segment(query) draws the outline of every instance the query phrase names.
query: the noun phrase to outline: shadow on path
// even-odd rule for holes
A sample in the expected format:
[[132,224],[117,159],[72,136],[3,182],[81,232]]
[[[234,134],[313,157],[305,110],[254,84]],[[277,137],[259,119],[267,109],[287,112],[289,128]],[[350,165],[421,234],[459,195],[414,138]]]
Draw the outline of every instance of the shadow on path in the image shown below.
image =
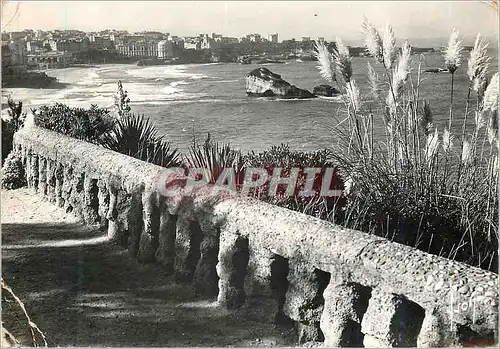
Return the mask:
[[[249,306],[234,313],[226,312],[216,307],[212,300],[200,299],[190,286],[175,284],[159,266],[139,264],[127,252],[107,241],[102,232],[76,224],[39,224],[2,224],[2,273],[5,280],[24,302],[33,320],[46,335],[50,346],[177,346],[249,346],[292,345],[292,337],[274,328],[267,311],[273,309],[272,302],[262,300],[258,302],[259,306]],[[3,320],[24,343],[30,343],[30,337],[16,315],[12,304],[6,303],[3,310]]]

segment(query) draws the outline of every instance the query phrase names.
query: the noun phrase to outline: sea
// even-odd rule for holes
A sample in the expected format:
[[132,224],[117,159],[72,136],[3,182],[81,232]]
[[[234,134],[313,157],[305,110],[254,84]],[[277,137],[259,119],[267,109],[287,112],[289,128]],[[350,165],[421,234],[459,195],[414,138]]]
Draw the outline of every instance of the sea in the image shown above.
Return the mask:
[[[305,100],[288,100],[248,97],[245,92],[245,77],[251,70],[263,66],[276,73],[292,84],[311,91],[314,87],[325,82],[318,73],[316,62],[293,60],[284,64],[244,65],[229,63],[158,66],[146,66],[109,64],[86,67],[46,70],[47,74],[67,84],[64,88],[50,89],[11,88],[2,90],[2,113],[6,114],[5,99],[9,95],[15,100],[23,101],[25,110],[56,102],[87,108],[92,104],[113,109],[113,97],[117,90],[117,81],[121,80],[130,100],[132,112],[147,115],[157,127],[159,133],[185,153],[194,139],[203,140],[209,132],[214,140],[226,143],[243,151],[259,151],[284,143],[294,150],[312,151],[330,147],[335,144],[337,126],[345,112],[340,98],[336,97]],[[448,119],[450,100],[450,73],[421,73],[421,98],[429,100],[437,127],[441,130]],[[382,76],[382,68],[369,57],[355,57],[352,61],[354,76],[365,104],[376,106],[369,94],[366,72],[369,61]],[[455,74],[454,85],[454,114],[456,120],[463,120],[468,84],[466,73],[466,61]],[[444,60],[438,52],[422,55],[421,69],[444,67]],[[412,67],[411,82],[416,85],[419,55],[412,55]],[[490,76],[499,69],[495,54],[490,69]],[[379,130],[383,126],[382,114],[377,113],[374,118]],[[462,121],[455,121],[457,133]]]

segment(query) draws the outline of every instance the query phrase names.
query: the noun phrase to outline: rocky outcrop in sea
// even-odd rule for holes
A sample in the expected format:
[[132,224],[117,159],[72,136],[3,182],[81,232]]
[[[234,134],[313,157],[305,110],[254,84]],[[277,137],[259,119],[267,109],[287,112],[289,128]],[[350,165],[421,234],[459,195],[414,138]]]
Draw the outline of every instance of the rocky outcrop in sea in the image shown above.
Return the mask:
[[315,98],[316,96],[307,90],[299,88],[282,79],[281,75],[271,72],[269,69],[261,67],[250,72],[246,77],[246,92],[248,96],[267,97],[276,97],[286,99],[298,99]]

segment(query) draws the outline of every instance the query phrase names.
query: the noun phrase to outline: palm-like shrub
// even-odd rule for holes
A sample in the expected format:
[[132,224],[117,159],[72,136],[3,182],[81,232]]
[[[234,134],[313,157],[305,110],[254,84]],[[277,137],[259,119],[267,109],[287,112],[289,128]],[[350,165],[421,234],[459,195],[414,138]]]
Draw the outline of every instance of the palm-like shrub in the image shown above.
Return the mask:
[[8,111],[9,119],[7,120],[1,119],[2,143],[2,163],[13,149],[13,134],[23,127],[26,117],[26,113],[23,113],[23,105],[22,101],[14,102],[9,96],[8,101]]
[[121,119],[117,120],[113,128],[102,136],[100,143],[105,147],[123,154],[131,156],[141,160],[165,167],[177,166],[179,163],[179,155],[177,149],[173,147],[170,143],[164,140],[163,136],[158,136],[158,131],[148,118],[143,115],[129,114],[127,113],[122,115]]
[[[335,167],[331,162],[330,152],[326,150],[314,152],[300,152],[290,150],[289,146],[284,144],[272,147],[268,150],[259,153],[253,152],[244,155],[238,150],[233,149],[230,145],[213,141],[209,134],[204,143],[200,144],[193,142],[188,155],[184,160],[186,167],[204,169],[204,178],[211,184],[215,184],[225,168],[233,169],[235,176],[235,189],[239,192],[242,188],[245,177],[245,171],[249,168],[260,168],[266,170],[268,177],[267,181],[257,188],[253,188],[245,195],[282,207],[312,215],[319,218],[332,220],[339,219],[341,212],[337,209],[342,207],[343,197],[321,197],[320,193],[322,182],[322,177],[327,167]],[[276,195],[270,194],[270,179],[275,168],[281,168],[281,177],[289,177],[292,168],[299,168],[297,184],[292,195],[285,195],[286,188],[278,186]],[[304,172],[304,168],[322,168],[314,183],[313,188],[317,195],[305,197],[298,195],[302,189],[306,179]],[[334,172],[333,185],[330,189],[343,189],[343,183],[338,175]]]
[[[340,115],[342,121],[335,130],[340,143],[333,153],[342,175],[349,184],[344,225],[385,236],[429,252],[442,255],[488,269],[497,270],[498,228],[498,144],[497,139],[498,119],[498,72],[486,87],[486,74],[489,62],[484,41],[479,35],[470,56],[468,74],[470,82],[461,134],[452,134],[452,123],[458,119],[453,114],[453,78],[461,63],[462,47],[456,30],[452,35],[445,54],[445,62],[451,75],[450,111],[447,126],[441,131],[434,126],[430,105],[422,99],[420,92],[422,55],[419,61],[416,77],[411,75],[411,47],[407,41],[398,50],[393,29],[389,26],[382,38],[377,29],[365,20],[364,25],[367,51],[384,72],[379,77],[369,62],[367,71],[372,96],[362,96],[352,75],[349,51],[341,40],[337,40],[337,49],[332,55],[320,43],[316,49],[322,75],[343,92],[343,109]],[[475,118],[475,127],[467,130],[467,118]],[[476,107],[471,107],[471,97],[476,94]],[[383,128],[383,135],[375,134],[374,129]]]
[[210,134],[208,134],[206,139],[202,144],[198,144],[195,139],[192,145],[189,149],[188,154],[184,159],[185,165],[194,168],[200,168],[205,170],[204,177],[211,184],[215,183],[225,168],[231,168],[235,171],[237,183],[235,183],[237,188],[241,183],[243,167],[242,156],[241,152],[238,150],[232,149],[229,144],[220,143],[212,140]]

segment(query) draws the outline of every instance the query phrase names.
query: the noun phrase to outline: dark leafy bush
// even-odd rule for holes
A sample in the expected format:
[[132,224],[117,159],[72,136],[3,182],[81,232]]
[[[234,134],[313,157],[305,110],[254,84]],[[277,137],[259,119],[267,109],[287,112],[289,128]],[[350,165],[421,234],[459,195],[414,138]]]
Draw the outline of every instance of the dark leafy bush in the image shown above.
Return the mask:
[[10,97],[8,100],[8,108],[9,119],[7,120],[2,119],[1,123],[2,143],[2,163],[8,155],[13,149],[13,137],[14,133],[18,131],[24,124],[26,117],[26,113],[22,112],[23,105],[21,101],[15,103]]
[[92,105],[89,109],[70,107],[59,102],[52,106],[43,106],[34,112],[34,119],[35,125],[79,139],[94,143],[99,143],[104,134],[113,128],[115,120],[110,114],[108,110],[104,108],[100,108],[96,105]]
[[[243,156],[240,151],[233,149],[227,144],[219,143],[211,140],[209,135],[203,144],[194,144],[190,149],[189,154],[185,160],[187,166],[198,168],[203,168],[207,170],[206,176],[210,183],[215,183],[224,168],[233,168],[236,182],[235,187],[240,192],[245,176],[245,170],[249,168],[264,168],[268,174],[268,179],[263,185],[251,190],[247,195],[279,206],[305,213],[322,219],[339,220],[343,201],[343,197],[321,197],[322,178],[327,168],[336,168],[331,162],[329,152],[325,150],[314,152],[300,152],[290,150],[288,145],[273,146],[268,150],[258,153],[252,152]],[[292,168],[299,168],[297,183],[294,189],[293,195],[286,195],[286,188],[283,184],[278,186],[276,195],[270,194],[270,179],[275,168],[281,168],[281,177],[289,177]],[[310,196],[302,196],[298,194],[304,187],[306,179],[305,168],[319,168],[320,170],[314,181],[313,188],[317,194]],[[343,182],[334,170],[330,189],[343,189]]]
[[[321,195],[321,189],[327,168],[332,168],[333,172],[329,189],[344,190],[344,184],[337,172],[336,167],[331,160],[331,154],[327,149],[311,152],[292,151],[287,144],[281,144],[259,153],[251,152],[244,157],[245,166],[265,168],[270,179],[275,168],[281,168],[281,177],[289,177],[292,168],[299,168],[297,184],[295,188],[293,197],[285,195],[286,190],[285,186],[278,186],[277,191],[277,195],[273,196],[269,194],[269,179],[264,185],[262,190],[258,193],[254,192],[253,195],[264,201],[293,210],[302,212],[320,218],[337,222],[342,220],[341,211],[344,202],[344,198],[340,196],[333,196],[329,197]],[[314,168],[320,171],[315,177],[313,188],[315,194],[311,196],[302,196],[298,194],[304,187],[307,177],[304,170],[307,168]]]
[[129,114],[126,113],[117,121],[113,128],[104,134],[100,142],[104,147],[126,155],[164,167],[170,167],[179,165],[179,157],[178,150],[168,142],[164,140],[163,136],[158,136],[158,131],[148,118],[143,115]]
[[25,173],[22,161],[21,154],[16,151],[11,151],[3,163],[2,172],[2,188],[10,190],[20,188],[26,185]]

